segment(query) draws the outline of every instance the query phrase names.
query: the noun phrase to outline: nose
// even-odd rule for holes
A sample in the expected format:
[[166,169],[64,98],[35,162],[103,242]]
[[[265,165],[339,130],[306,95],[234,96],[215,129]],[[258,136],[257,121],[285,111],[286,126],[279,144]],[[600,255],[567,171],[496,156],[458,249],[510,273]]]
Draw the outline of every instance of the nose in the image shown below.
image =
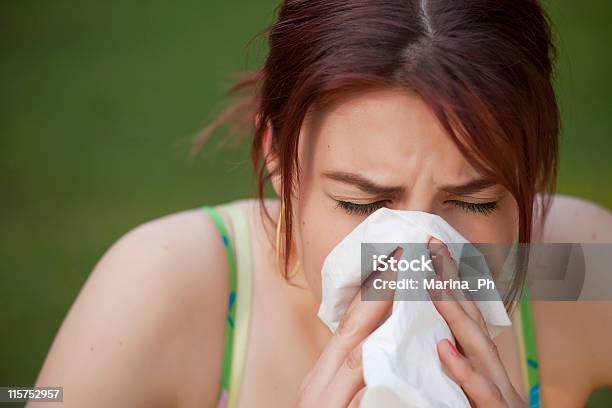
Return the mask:
[[418,211],[431,213],[435,213],[435,209],[431,202],[427,202],[422,200],[411,200],[405,204],[398,205],[397,209],[401,210]]
[[420,182],[415,184],[397,204],[397,209],[404,210],[428,212],[429,213],[435,213],[436,209],[436,202],[437,190],[432,181],[420,180]]

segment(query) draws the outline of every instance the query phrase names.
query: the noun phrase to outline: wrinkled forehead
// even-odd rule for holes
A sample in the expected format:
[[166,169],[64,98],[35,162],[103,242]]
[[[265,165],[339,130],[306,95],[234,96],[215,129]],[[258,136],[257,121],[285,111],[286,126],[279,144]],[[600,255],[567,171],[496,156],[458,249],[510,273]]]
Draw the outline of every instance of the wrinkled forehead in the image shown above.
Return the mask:
[[410,175],[420,171],[428,171],[439,183],[454,183],[473,178],[477,173],[462,154],[430,109],[418,95],[389,89],[376,89],[350,93],[321,108],[310,111],[300,133],[299,158],[301,171],[311,175],[330,167],[354,172],[362,171],[388,182],[402,183]]

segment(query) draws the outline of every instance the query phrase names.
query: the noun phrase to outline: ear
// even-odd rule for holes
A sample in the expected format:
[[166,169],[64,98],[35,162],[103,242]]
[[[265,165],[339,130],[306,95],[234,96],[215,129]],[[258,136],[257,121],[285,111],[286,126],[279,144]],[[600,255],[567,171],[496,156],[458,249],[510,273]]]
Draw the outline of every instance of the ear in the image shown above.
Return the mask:
[[272,147],[272,126],[268,123],[266,126],[263,137],[263,149],[265,164],[267,170],[271,176],[271,181],[273,188],[278,196],[281,197],[281,179],[279,167],[279,159],[275,152],[273,152]]

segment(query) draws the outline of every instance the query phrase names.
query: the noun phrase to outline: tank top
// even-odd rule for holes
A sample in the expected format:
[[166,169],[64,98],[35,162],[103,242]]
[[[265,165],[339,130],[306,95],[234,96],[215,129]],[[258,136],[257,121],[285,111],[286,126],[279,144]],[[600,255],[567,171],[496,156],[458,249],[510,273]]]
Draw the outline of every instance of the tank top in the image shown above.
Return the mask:
[[[236,201],[217,206],[203,206],[202,208],[214,221],[226,251],[229,270],[229,288],[221,382],[218,399],[217,408],[233,408],[237,407],[239,393],[246,356],[246,350],[250,325],[250,311],[252,294],[251,255],[249,238],[250,234],[248,216],[239,201]],[[528,290],[524,287],[518,307],[512,317],[513,325],[519,348],[524,385],[528,392],[529,408],[540,408],[539,366],[537,358],[534,327]],[[227,215],[233,227],[233,237],[230,237],[221,212]]]

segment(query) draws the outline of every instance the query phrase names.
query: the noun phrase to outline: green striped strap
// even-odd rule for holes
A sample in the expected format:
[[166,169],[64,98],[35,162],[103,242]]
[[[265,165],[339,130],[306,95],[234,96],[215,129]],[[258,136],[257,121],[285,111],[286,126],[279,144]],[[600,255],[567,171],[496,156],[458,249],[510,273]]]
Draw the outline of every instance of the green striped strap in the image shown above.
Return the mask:
[[529,390],[529,404],[531,408],[536,408],[540,406],[539,389],[539,368],[537,356],[537,349],[535,339],[535,332],[531,307],[527,285],[525,285],[521,298],[520,308],[524,348],[525,354],[524,358],[525,360]]
[[243,205],[238,200],[223,207],[232,221],[234,242],[236,251],[237,273],[237,293],[241,293],[236,302],[236,315],[233,348],[233,353],[228,400],[228,408],[237,407],[245,364],[248,340],[248,335],[250,328],[250,310],[252,303],[252,264],[249,221]]
[[233,346],[234,326],[236,310],[236,296],[237,278],[234,251],[234,249],[224,222],[221,216],[215,207],[211,206],[203,206],[202,209],[211,217],[220,233],[225,248],[229,267],[229,293],[228,300],[227,321],[224,339],[224,345],[223,364],[221,382],[222,390],[229,390],[233,352]]
[[[530,408],[536,408],[540,407],[539,389],[539,370],[537,356],[537,349],[535,339],[535,331],[527,282],[524,281],[519,301],[517,313],[513,316],[514,324],[516,328],[515,332],[521,358],[522,376],[527,388]],[[511,277],[516,272],[516,261],[519,238],[517,233],[514,240],[511,254],[507,259],[502,270],[502,277],[509,273]]]

